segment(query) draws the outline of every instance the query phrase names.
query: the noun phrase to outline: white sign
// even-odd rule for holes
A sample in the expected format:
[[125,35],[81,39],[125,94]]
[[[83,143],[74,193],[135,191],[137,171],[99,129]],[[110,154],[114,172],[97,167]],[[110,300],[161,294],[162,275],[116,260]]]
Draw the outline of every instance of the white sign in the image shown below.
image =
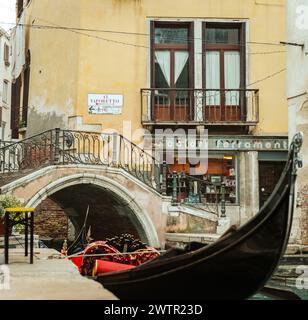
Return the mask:
[[123,103],[123,95],[101,94],[88,94],[88,110],[89,114],[120,114],[122,113]]
[[296,27],[300,30],[308,30],[308,6],[306,5],[301,5],[297,7],[296,10],[297,17],[296,18]]

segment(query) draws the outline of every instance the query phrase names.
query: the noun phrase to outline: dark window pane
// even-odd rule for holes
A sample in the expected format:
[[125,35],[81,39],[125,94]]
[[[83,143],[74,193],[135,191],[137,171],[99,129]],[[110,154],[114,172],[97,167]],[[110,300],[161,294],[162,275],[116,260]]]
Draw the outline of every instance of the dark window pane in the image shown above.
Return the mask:
[[168,88],[170,87],[167,82],[159,64],[156,61],[155,66],[155,87],[158,88]]
[[170,88],[170,80],[171,76],[170,71],[170,51],[155,51],[154,57],[155,59],[155,87],[158,88]]
[[[177,79],[176,80],[177,75],[176,73],[175,75],[175,80],[176,78],[175,87],[176,88],[178,89],[183,88],[189,88],[189,62],[187,58],[185,65],[184,66],[180,66],[181,70],[181,71]],[[189,91],[185,90],[181,91],[177,90],[176,92],[175,90],[175,102],[178,107],[182,106],[186,108],[189,104]]]
[[172,28],[158,27],[160,28],[155,28],[155,44],[187,44],[188,40],[188,29],[186,28]]
[[175,88],[189,88],[189,64],[188,59],[182,71],[175,84]]
[[205,39],[206,43],[215,44],[239,44],[240,39],[240,35],[239,30],[238,28],[231,29],[233,28],[221,28],[207,27],[206,30],[205,35]]

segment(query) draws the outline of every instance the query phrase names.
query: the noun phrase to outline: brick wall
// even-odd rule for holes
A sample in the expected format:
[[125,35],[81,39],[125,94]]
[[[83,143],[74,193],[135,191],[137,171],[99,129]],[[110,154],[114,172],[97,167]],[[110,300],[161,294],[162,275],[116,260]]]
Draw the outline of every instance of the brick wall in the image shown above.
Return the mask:
[[51,199],[47,198],[37,207],[35,215],[35,234],[56,239],[62,239],[67,238],[68,234],[68,217],[59,205]]

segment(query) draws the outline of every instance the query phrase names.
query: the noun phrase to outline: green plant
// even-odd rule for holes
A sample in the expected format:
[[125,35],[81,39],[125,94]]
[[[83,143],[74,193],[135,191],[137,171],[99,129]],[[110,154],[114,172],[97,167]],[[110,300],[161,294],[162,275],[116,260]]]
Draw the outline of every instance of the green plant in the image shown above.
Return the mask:
[[[17,198],[15,196],[9,195],[2,195],[4,196],[0,196],[0,218],[3,217],[4,213],[4,210],[7,208],[11,208],[22,207],[23,205],[22,201],[21,201]],[[14,219],[18,221],[24,218],[20,215],[16,214],[15,215]],[[21,225],[16,225],[14,229],[20,231],[22,230],[23,226]]]
[[22,207],[23,205],[23,203],[18,199],[14,196],[8,195],[3,195],[5,196],[0,196],[0,215],[1,217],[4,213],[4,209],[9,208]]

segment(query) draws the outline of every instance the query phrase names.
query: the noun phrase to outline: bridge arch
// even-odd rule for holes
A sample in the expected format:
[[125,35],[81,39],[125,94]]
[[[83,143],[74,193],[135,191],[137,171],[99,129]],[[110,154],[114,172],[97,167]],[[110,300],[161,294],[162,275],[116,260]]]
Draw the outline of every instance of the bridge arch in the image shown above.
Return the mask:
[[157,231],[153,222],[146,211],[138,202],[135,197],[133,197],[129,190],[113,179],[103,175],[99,175],[86,172],[73,174],[59,178],[45,186],[29,199],[27,202],[27,207],[36,207],[47,198],[54,195],[62,190],[80,185],[90,185],[95,186],[112,194],[125,203],[133,214],[137,221],[143,232],[143,240],[152,246],[159,247],[160,243]]

